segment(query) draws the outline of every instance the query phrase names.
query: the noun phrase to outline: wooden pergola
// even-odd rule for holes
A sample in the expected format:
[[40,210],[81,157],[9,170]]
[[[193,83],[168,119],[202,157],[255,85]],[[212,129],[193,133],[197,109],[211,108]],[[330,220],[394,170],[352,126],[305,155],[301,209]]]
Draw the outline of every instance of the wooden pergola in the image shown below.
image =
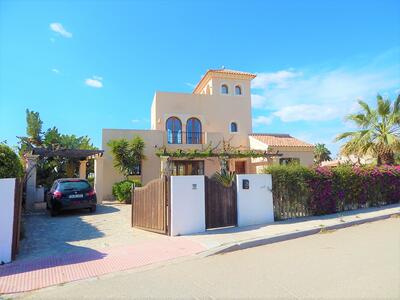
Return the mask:
[[41,158],[50,157],[58,157],[80,159],[79,177],[85,179],[86,177],[86,164],[88,159],[95,159],[103,156],[104,150],[97,150],[75,149],[55,149],[37,148],[33,148],[30,154],[25,155],[26,163],[26,205],[28,209],[33,208],[36,202],[42,202],[43,194],[42,196],[43,191],[39,191],[39,190],[36,186],[36,170],[37,160]]
[[58,149],[54,150],[43,148],[35,148],[31,151],[33,155],[38,155],[41,157],[56,157],[77,158],[83,160],[87,159],[94,158],[97,156],[102,156],[104,152],[104,150],[97,150],[75,149]]

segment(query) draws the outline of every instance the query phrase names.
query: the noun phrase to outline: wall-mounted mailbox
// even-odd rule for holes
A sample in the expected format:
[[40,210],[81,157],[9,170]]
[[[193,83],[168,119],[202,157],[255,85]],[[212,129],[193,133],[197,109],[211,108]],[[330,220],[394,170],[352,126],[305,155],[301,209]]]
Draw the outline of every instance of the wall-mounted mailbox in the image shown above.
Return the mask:
[[242,189],[249,189],[249,180],[247,179],[243,179],[242,182]]
[[192,189],[195,190],[197,189],[197,184],[192,184]]

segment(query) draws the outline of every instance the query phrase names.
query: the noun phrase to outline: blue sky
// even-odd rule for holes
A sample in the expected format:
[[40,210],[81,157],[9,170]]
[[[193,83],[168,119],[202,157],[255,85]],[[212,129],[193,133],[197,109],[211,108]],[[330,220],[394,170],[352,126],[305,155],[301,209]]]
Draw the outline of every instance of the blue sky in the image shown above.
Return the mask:
[[0,0],[0,140],[7,140],[9,145],[16,145],[16,136],[25,135],[25,108],[39,111],[44,122],[44,128],[55,126],[64,133],[90,136],[96,146],[101,146],[101,128],[150,128],[150,106],[155,91],[191,92],[193,86],[207,69],[224,67],[257,73],[258,77],[253,82],[253,128],[255,132],[287,133],[313,143],[324,142],[336,154],[339,145],[331,142],[337,133],[352,128],[342,120],[344,115],[358,109],[354,102],[360,98],[372,103],[377,92],[393,98],[400,90],[400,1],[156,1],[10,1]]

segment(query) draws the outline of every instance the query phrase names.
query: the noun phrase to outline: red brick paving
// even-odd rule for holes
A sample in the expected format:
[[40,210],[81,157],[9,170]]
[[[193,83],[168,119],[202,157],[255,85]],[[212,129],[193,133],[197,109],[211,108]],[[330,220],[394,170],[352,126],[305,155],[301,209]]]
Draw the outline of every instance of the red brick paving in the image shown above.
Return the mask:
[[195,254],[205,250],[203,246],[198,243],[182,238],[176,237],[150,241],[139,245],[110,248],[99,251],[89,249],[82,253],[75,253],[62,256],[43,258],[30,261],[16,262],[6,265],[0,267],[0,294],[16,293],[28,291],[77,280],[83,279],[151,264],[176,258]]

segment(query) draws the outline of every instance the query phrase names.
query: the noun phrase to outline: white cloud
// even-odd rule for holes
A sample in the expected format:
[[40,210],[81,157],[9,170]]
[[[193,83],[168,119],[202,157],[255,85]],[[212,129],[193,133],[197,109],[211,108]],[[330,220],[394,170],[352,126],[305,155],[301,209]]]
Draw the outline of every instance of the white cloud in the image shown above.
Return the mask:
[[97,88],[101,88],[103,87],[103,83],[102,82],[103,78],[99,76],[92,76],[92,78],[89,78],[85,80],[85,84],[91,87]]
[[138,119],[132,119],[131,122],[134,123],[138,123],[141,121]]
[[255,94],[252,94],[251,97],[251,103],[252,107],[257,108],[261,108],[265,107],[266,102],[266,98],[263,96]]
[[72,37],[72,33],[68,32],[63,26],[61,23],[54,22],[56,23],[50,23],[50,29],[55,32],[66,38],[70,38]]
[[255,118],[253,118],[253,122],[254,126],[268,125],[272,123],[273,117],[273,116],[268,117],[264,116],[259,116]]
[[258,90],[256,95],[252,95],[254,108],[261,108],[274,111],[273,115],[279,117],[283,122],[301,121],[320,121],[336,119],[342,119],[344,115],[358,110],[357,99],[363,99],[369,101],[374,101],[376,94],[388,92],[392,93],[400,87],[400,76],[398,58],[399,50],[386,53],[368,62],[357,65],[353,62],[345,67],[341,66],[334,68],[306,68],[298,72],[292,69],[279,71],[274,73],[259,73],[257,78],[253,80],[252,87]]
[[60,71],[58,69],[54,68],[50,70],[52,71],[52,72],[56,74],[60,74]]
[[325,105],[303,104],[298,105],[287,106],[275,112],[274,111],[274,115],[279,117],[283,122],[304,121],[322,121],[331,120],[343,115],[347,111],[343,111],[343,110],[336,106]]
[[184,84],[189,87],[191,88],[195,88],[196,86],[197,85],[192,83],[186,82]]
[[295,72],[294,70],[290,69],[288,70],[282,70],[277,72],[271,73],[257,73],[257,77],[252,81],[252,88],[259,89],[264,89],[269,86],[273,85],[277,88],[285,88],[287,85],[287,81],[290,79],[295,78],[302,75],[300,72]]

